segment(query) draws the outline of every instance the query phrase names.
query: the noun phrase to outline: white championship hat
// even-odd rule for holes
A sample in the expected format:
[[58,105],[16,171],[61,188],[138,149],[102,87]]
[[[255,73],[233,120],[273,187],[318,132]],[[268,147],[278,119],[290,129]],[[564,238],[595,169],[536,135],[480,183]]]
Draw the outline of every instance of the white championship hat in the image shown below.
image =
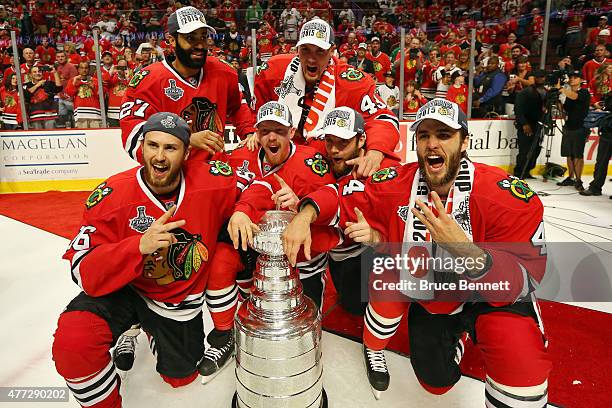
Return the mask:
[[216,34],[215,29],[207,24],[203,13],[195,7],[187,6],[179,9],[172,13],[168,19],[167,26],[167,31],[172,34],[175,33],[185,34],[190,33],[200,28],[206,28],[209,33]]
[[330,111],[325,118],[323,127],[317,131],[317,134],[322,135],[333,135],[347,140],[352,138],[359,134],[364,133],[364,120],[361,114],[360,114],[353,109],[348,107],[339,107]]
[[457,130],[462,128],[468,131],[468,124],[466,115],[456,103],[441,98],[437,98],[430,101],[419,109],[416,115],[416,119],[409,129],[412,131],[416,131],[421,122],[426,119],[433,119],[443,123],[452,128]]
[[291,113],[287,105],[283,103],[275,101],[271,101],[266,103],[260,107],[257,113],[257,121],[255,126],[258,126],[261,122],[266,121],[274,121],[279,123],[285,126],[293,126],[292,117]]
[[334,44],[334,34],[330,25],[324,20],[317,18],[313,18],[313,19],[305,23],[300,30],[299,40],[297,44],[298,47],[304,44],[311,44],[321,48],[327,50]]

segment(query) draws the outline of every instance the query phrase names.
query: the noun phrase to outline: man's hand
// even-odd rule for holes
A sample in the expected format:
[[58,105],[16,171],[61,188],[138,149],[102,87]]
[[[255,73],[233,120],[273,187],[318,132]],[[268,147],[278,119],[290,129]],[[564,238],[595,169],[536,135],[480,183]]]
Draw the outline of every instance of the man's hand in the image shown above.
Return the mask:
[[346,224],[347,228],[344,230],[344,234],[350,238],[355,242],[362,243],[369,245],[373,245],[380,242],[380,236],[379,232],[371,227],[360,210],[356,206],[354,210],[357,217],[357,222],[347,222]]
[[533,134],[533,130],[529,124],[525,124],[522,126],[523,132],[524,132],[526,136],[532,136]]
[[286,255],[291,265],[295,267],[297,260],[297,256],[301,247],[304,246],[304,254],[307,260],[311,260],[311,252],[310,250],[312,241],[311,237],[310,224],[316,219],[317,215],[315,208],[311,205],[306,205],[293,219],[282,234],[283,247]]
[[248,245],[253,243],[253,234],[259,231],[259,227],[251,221],[248,215],[242,212],[235,212],[230,219],[227,229],[234,245],[235,250],[241,247],[245,252],[248,248]]
[[272,195],[271,198],[274,202],[277,209],[288,209],[295,212],[297,211],[297,205],[299,201],[298,197],[293,191],[289,185],[279,176],[277,174],[273,174],[274,178],[278,181],[281,186],[281,188]]
[[420,200],[416,200],[416,204],[420,210],[412,207],[411,212],[424,224],[431,235],[431,239],[444,248],[455,257],[478,257],[484,255],[484,251],[472,243],[465,233],[454,219],[446,213],[444,205],[436,192],[432,192],[431,196],[434,206],[438,212],[437,216],[431,211],[427,205]]
[[375,172],[380,169],[382,160],[384,159],[384,155],[382,152],[375,150],[368,150],[362,158],[361,154],[359,158],[353,159],[346,161],[346,165],[356,165],[358,166],[355,172],[357,178],[369,177]]
[[238,146],[241,147],[245,145],[246,145],[248,150],[250,151],[254,151],[259,147],[258,138],[256,133],[251,133],[247,135],[246,135],[244,139],[240,141]]
[[168,223],[167,222],[173,215],[176,209],[176,206],[171,206],[160,218],[153,222],[140,239],[139,248],[141,254],[146,255],[150,254],[161,248],[165,248],[178,241],[176,238],[170,231],[175,228],[181,227],[186,223],[185,220],[180,220]]
[[206,130],[198,132],[192,133],[190,139],[190,145],[196,148],[202,149],[206,151],[213,155],[218,152],[222,152],[224,149],[224,143],[223,136],[209,130]]

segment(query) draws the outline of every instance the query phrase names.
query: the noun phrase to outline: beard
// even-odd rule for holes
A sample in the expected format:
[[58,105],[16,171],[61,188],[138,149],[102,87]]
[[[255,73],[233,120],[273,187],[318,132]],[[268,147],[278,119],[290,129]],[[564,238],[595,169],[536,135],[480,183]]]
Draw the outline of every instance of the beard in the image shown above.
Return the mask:
[[201,62],[200,61],[196,62],[191,57],[190,51],[188,51],[181,47],[177,40],[175,50],[176,57],[181,64],[189,68],[196,69],[201,69],[205,64],[207,56],[207,51],[208,50],[204,49],[204,56]]
[[455,178],[459,169],[462,157],[462,153],[460,149],[447,157],[447,160],[445,164],[446,168],[446,172],[442,175],[432,177],[427,171],[426,162],[426,156],[418,156],[418,160],[419,168],[428,186],[431,189],[438,187],[444,186],[452,182]]
[[345,161],[353,159],[358,157],[360,149],[356,143],[355,148],[351,156],[345,160],[337,162],[333,160],[330,160],[331,164],[331,168],[333,175],[337,178],[343,177],[348,174],[352,171],[354,166],[348,166]]
[[150,161],[145,163],[144,168],[144,179],[147,185],[153,189],[155,194],[163,194],[171,191],[163,191],[159,192],[154,190],[164,190],[173,186],[176,182],[180,176],[181,169],[181,165],[177,166],[176,168],[170,167],[166,175],[160,178],[154,175],[153,164],[157,164]]

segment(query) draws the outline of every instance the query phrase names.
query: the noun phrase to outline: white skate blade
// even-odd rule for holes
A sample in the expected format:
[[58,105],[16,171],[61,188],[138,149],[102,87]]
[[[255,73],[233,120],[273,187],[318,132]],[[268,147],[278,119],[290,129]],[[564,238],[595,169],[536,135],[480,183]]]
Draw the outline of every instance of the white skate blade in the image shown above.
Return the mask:
[[202,377],[201,384],[204,385],[208,383],[213,379],[222,371],[232,362],[234,361],[235,357],[233,354],[226,362],[223,366],[219,368],[216,372],[209,376],[200,376]]
[[376,390],[375,388],[371,387],[371,390],[376,400],[380,400],[382,396],[383,392],[384,391]]

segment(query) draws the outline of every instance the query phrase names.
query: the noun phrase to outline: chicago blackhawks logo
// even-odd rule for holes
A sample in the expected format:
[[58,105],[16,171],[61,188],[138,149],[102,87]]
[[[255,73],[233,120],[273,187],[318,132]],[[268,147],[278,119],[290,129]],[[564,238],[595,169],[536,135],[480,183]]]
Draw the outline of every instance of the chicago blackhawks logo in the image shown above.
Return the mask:
[[185,108],[181,113],[181,115],[187,122],[192,121],[192,131],[197,132],[205,130],[210,130],[214,132],[222,132],[224,129],[223,123],[217,112],[217,104],[212,102],[205,97],[197,97],[192,99],[192,103]]
[[106,186],[106,182],[104,182],[95,188],[89,196],[86,201],[85,205],[88,210],[100,203],[104,198],[112,193],[113,189]]
[[146,70],[140,70],[134,75],[130,81],[128,86],[134,88],[136,88],[144,78],[148,75],[150,71]]
[[77,93],[80,99],[81,98],[89,98],[93,96],[93,90],[89,83],[85,83],[87,84],[81,84],[78,89]]
[[320,153],[316,153],[313,158],[309,158],[305,160],[305,164],[316,174],[322,177],[329,172],[329,164],[325,159]]
[[379,170],[372,175],[372,182],[375,183],[380,183],[396,178],[398,174],[397,173],[396,169],[393,167],[389,167],[391,168],[387,168]]
[[497,184],[501,189],[508,190],[515,197],[525,202],[529,202],[532,197],[535,196],[535,192],[530,188],[526,182],[518,178],[511,176],[507,176],[510,178],[499,181]]
[[357,81],[361,79],[365,76],[362,72],[354,68],[348,68],[348,69],[340,74],[340,77],[346,80],[351,81]]
[[145,209],[146,211],[146,206],[137,206],[137,213],[136,217],[129,219],[129,227],[138,232],[143,233],[146,231],[155,220],[155,218],[146,214]]
[[374,69],[376,73],[380,72],[382,69],[382,64],[379,62],[378,61],[374,61]]
[[216,161],[212,160],[214,161],[210,161],[210,173],[214,175],[218,175],[228,177],[232,175],[233,174],[231,166],[230,166],[226,163],[222,161]]
[[460,94],[456,96],[456,100],[455,100],[457,104],[461,104],[465,102],[466,100],[466,99],[465,95],[461,94]]
[[263,62],[262,64],[258,66],[256,70],[256,74],[258,75],[263,71],[267,70],[269,66],[268,66],[267,62]]
[[167,248],[163,248],[153,253],[146,256],[144,260],[143,277],[150,279],[154,279],[158,285],[167,285],[177,281],[184,281],[189,280],[192,276],[200,271],[204,262],[208,261],[209,253],[207,247],[201,241],[201,234],[193,235],[181,228],[176,228],[171,231],[178,241]]
[[6,95],[3,101],[5,107],[12,107],[16,105],[16,101],[13,95]]
[[112,93],[117,96],[123,96],[125,93],[127,89],[127,87],[125,84],[121,83],[119,83],[112,89]]

